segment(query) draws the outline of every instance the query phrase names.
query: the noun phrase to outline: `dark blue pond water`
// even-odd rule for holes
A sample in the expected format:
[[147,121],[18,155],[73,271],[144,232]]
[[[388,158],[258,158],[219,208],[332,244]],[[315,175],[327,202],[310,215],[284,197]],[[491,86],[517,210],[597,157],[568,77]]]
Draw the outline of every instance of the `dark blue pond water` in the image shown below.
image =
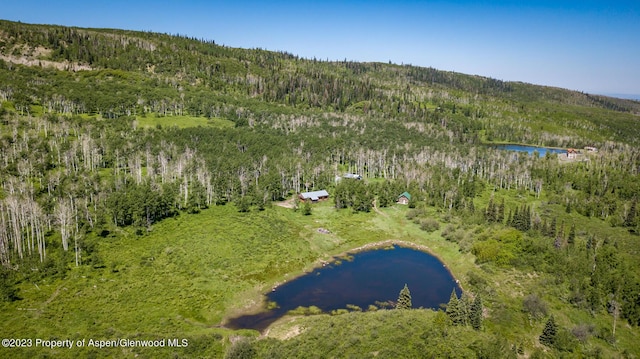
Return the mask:
[[364,310],[379,302],[395,302],[400,291],[406,283],[410,289],[414,308],[424,307],[437,309],[442,303],[447,303],[454,287],[460,297],[461,290],[448,270],[438,259],[427,253],[403,247],[395,247],[391,249],[381,249],[353,254],[353,259],[348,261],[344,260],[339,264],[331,264],[277,287],[276,290],[267,294],[267,300],[276,303],[278,307],[262,313],[234,318],[227,323],[228,327],[236,329],[247,328],[262,330],[291,310],[301,306],[316,306],[326,312],[337,309],[345,309],[349,304],[359,306]]
[[560,154],[562,153],[566,153],[566,149],[549,148],[545,147],[528,146],[522,145],[508,144],[506,145],[496,145],[495,147],[499,149],[506,150],[522,152],[526,152],[531,156],[534,152],[538,152],[539,157],[544,157],[547,152],[552,153],[556,153]]

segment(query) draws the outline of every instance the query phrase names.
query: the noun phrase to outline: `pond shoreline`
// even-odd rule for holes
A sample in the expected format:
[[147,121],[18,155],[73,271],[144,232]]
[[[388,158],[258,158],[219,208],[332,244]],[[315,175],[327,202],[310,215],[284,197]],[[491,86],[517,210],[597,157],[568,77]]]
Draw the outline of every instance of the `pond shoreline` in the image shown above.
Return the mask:
[[[368,243],[339,253],[331,256],[329,260],[318,259],[309,266],[304,268],[300,271],[291,272],[284,275],[287,279],[282,281],[275,282],[271,287],[271,292],[275,291],[280,286],[293,281],[318,269],[349,258],[351,254],[355,254],[382,249],[393,249],[394,246],[420,251],[430,255],[439,261],[444,268],[454,280],[457,286],[464,292],[461,282],[455,277],[451,270],[438,254],[433,252],[428,246],[406,241],[394,239]],[[256,288],[260,294],[260,298],[256,298],[252,300],[250,305],[232,312],[228,316],[224,317],[219,326],[226,327],[230,320],[242,316],[269,312],[267,298],[268,294],[267,290],[268,286],[264,285],[260,289]]]

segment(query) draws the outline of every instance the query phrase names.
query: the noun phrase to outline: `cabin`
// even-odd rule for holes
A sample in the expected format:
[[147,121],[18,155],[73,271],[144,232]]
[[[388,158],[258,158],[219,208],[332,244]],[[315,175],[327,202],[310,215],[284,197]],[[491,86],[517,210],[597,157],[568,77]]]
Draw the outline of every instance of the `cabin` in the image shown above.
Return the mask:
[[578,153],[577,150],[573,149],[574,148],[571,148],[567,149],[567,158],[569,159],[573,159],[577,158]]
[[399,204],[408,205],[409,202],[411,198],[411,196],[409,193],[405,191],[398,197],[397,202]]
[[311,200],[311,202],[317,202],[319,201],[328,199],[329,195],[327,191],[325,190],[319,190],[321,191],[306,192],[300,193],[298,197],[301,201]]

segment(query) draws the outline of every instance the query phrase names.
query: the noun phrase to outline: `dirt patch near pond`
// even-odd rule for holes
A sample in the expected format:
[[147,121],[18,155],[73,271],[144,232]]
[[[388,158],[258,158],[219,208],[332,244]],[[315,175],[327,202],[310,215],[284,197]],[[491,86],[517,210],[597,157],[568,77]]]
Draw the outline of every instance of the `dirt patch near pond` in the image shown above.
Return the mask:
[[274,338],[280,340],[285,340],[290,339],[303,333],[306,329],[303,325],[295,323],[299,317],[293,316],[285,316],[270,325],[261,336],[263,338]]

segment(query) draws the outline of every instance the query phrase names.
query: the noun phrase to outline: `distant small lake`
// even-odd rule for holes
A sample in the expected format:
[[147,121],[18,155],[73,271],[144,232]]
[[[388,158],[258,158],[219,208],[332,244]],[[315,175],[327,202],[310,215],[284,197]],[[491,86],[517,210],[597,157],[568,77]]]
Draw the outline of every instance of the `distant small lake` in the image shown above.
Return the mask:
[[538,153],[539,157],[544,157],[547,152],[552,153],[562,154],[566,153],[566,149],[551,148],[545,147],[529,146],[523,145],[509,144],[504,145],[498,145],[492,146],[498,149],[505,150],[522,152],[526,152],[530,155],[533,155],[534,151]]
[[235,329],[248,328],[262,331],[276,320],[295,308],[315,306],[326,312],[338,309],[345,309],[349,305],[355,305],[365,310],[371,305],[381,302],[395,302],[401,289],[407,284],[411,292],[413,308],[439,308],[440,304],[448,302],[453,288],[461,296],[461,290],[447,268],[436,258],[428,253],[408,248],[394,246],[393,249],[379,249],[352,254],[350,260],[341,260],[315,270],[278,287],[274,291],[267,294],[267,301],[276,303],[278,307],[255,315],[247,315],[232,319],[227,323],[227,327]]

